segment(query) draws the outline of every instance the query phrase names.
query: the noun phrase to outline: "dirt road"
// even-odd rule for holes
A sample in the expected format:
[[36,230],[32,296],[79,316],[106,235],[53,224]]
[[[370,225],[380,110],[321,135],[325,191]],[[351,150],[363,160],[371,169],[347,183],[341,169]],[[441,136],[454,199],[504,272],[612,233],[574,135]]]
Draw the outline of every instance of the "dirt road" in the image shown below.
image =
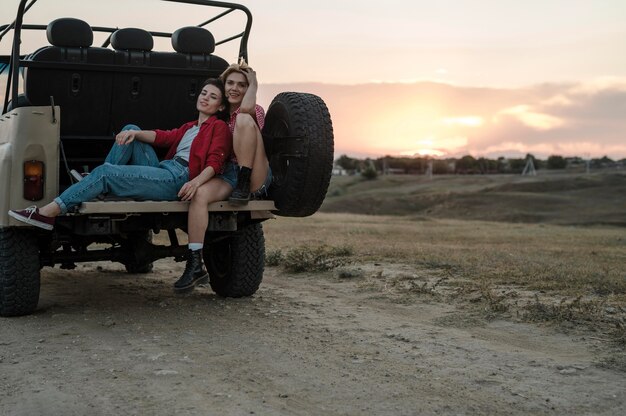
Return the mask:
[[182,271],[183,265],[164,260],[155,264],[155,272],[147,276],[129,275],[115,264],[79,265],[76,270],[44,269],[39,311],[32,316],[0,320],[0,415],[271,415],[564,414],[618,415],[626,413],[626,378],[623,373],[598,367],[593,353],[597,340],[587,337],[557,334],[551,329],[502,321],[473,325],[463,319],[464,312],[456,305],[444,305],[418,297],[400,302],[379,292],[365,289],[354,279],[340,279],[331,275],[287,275],[278,269],[267,269],[264,282],[254,298],[231,300],[218,299],[209,288],[200,288],[190,295],[174,296],[170,286]]

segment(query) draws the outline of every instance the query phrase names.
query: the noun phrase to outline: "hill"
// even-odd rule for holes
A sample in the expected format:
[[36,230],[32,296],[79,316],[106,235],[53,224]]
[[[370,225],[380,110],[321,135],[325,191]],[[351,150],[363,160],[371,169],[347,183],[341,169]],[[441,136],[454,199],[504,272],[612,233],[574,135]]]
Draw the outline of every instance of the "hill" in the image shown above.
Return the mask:
[[358,176],[333,176],[326,199],[321,208],[321,212],[336,212],[378,215],[395,215],[440,218],[481,220],[522,223],[546,223],[566,225],[603,225],[626,226],[626,173],[616,171],[590,174],[556,173],[545,171],[534,177],[515,175],[436,175],[431,179],[421,175],[394,175],[380,176],[374,180],[365,180]]

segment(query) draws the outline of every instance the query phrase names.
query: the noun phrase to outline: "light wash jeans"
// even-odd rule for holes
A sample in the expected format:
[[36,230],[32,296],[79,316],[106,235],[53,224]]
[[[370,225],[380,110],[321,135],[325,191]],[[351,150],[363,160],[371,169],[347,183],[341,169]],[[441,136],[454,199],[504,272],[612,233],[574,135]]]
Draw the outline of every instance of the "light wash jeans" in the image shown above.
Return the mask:
[[[120,145],[115,143],[106,158],[104,164],[96,168],[82,180],[66,189],[63,193],[54,200],[60,207],[63,214],[84,202],[95,198],[101,194],[107,194],[139,200],[148,200],[167,201],[178,200],[177,194],[180,189],[189,179],[189,169],[174,160],[166,160],[159,162],[155,151],[150,144],[135,140],[128,145]],[[126,125],[123,130],[140,130],[136,125]]]

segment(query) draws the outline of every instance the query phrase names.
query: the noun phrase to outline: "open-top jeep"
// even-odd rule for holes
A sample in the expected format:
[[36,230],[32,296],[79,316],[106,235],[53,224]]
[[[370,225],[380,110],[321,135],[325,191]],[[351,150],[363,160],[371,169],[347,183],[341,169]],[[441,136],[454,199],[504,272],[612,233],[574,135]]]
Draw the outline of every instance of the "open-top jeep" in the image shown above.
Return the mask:
[[[84,1],[80,6],[111,8],[136,3],[165,6],[160,18],[148,18],[144,26],[139,12],[131,28],[118,28],[118,23],[91,26],[67,4],[67,9],[51,0],[16,0],[15,20],[0,26],[0,84],[6,83],[0,123],[0,316],[16,316],[32,313],[38,305],[41,267],[75,268],[75,263],[108,260],[123,263],[130,274],[151,272],[153,260],[166,257],[182,260],[187,248],[178,243],[176,229],[186,231],[188,202],[109,200],[86,201],[73,212],[57,217],[54,231],[43,231],[16,221],[8,216],[7,210],[48,203],[74,182],[70,170],[86,172],[103,163],[117,131],[130,122],[144,129],[171,129],[196,118],[195,102],[202,82],[209,77],[218,77],[227,66],[241,57],[248,59],[247,45],[253,18],[247,8],[239,4],[198,0],[154,0],[146,2]],[[264,240],[262,222],[276,215],[299,217],[313,214],[322,203],[329,183],[333,156],[333,130],[327,107],[319,97],[304,93],[286,92],[277,95],[268,108],[263,136],[274,177],[267,200],[253,201],[241,208],[224,201],[209,205],[209,225],[205,238],[204,258],[213,291],[222,296],[237,297],[253,295],[262,281],[264,266]],[[176,29],[168,28],[173,13],[199,20]],[[154,245],[151,236],[162,231],[168,233],[169,245]],[[245,27],[240,33],[223,19],[236,14]],[[224,45],[236,51],[230,57],[217,56],[215,48]],[[214,28],[226,29],[226,34],[215,42]],[[45,21],[33,21],[51,10],[56,14]],[[113,13],[89,13],[101,20]]]

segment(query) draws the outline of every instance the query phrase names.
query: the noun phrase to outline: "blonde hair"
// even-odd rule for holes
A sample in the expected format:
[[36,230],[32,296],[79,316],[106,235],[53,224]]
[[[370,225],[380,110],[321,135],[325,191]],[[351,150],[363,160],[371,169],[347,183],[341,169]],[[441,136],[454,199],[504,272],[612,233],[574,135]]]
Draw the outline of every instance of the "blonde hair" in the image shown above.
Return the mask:
[[243,74],[247,81],[246,70],[250,68],[243,57],[240,57],[238,63],[233,64],[229,65],[219,77],[223,83],[227,83],[226,82],[227,77],[233,73],[238,73]]

